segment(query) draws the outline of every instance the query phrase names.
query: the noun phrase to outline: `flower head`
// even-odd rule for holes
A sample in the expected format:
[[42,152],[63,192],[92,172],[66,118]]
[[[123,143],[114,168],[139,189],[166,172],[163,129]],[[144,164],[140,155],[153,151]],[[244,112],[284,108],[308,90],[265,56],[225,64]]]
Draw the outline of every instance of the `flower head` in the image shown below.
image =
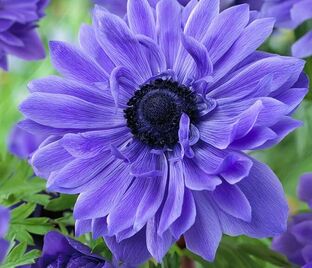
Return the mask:
[[[296,264],[307,268],[312,265],[312,211],[305,213],[301,213],[292,217],[289,222],[287,231],[278,237],[274,238],[272,245],[273,249],[286,255],[290,261]],[[308,203],[312,210],[312,193],[311,189],[312,183],[312,173],[302,176],[299,184],[298,191],[298,195],[301,200]]]
[[235,235],[245,234],[254,237],[263,237],[277,235],[286,228],[287,206],[281,184],[270,169],[244,153],[245,150],[255,150],[271,147],[301,124],[290,117],[307,92],[307,79],[302,73],[304,62],[299,59],[268,54],[255,51],[272,32],[274,22],[271,18],[257,19],[250,15],[248,5],[238,5],[219,13],[219,0],[201,0],[191,8],[184,8],[175,0],[161,0],[154,11],[146,0],[128,0],[128,23],[98,6],[94,7],[93,26],[82,26],[80,33],[81,49],[62,42],[50,42],[52,62],[64,78],[52,76],[31,82],[29,86],[31,94],[21,105],[20,109],[27,118],[19,125],[31,132],[52,135],[33,155],[31,162],[37,174],[47,179],[47,185],[50,190],[79,195],[74,211],[77,235],[91,230],[95,237],[104,236],[108,245],[118,259],[134,265],[154,256],[159,262],[172,244],[183,235],[188,248],[208,260],[213,260],[222,234]]
[[0,21],[1,19],[0,28],[0,68],[7,70],[7,55],[10,54],[26,60],[37,60],[42,58],[46,55],[44,49],[36,30],[38,20],[44,15],[44,10],[50,0],[34,0],[30,1],[20,0],[2,0],[0,3]]
[[102,258],[101,257],[91,253],[91,249],[79,242],[54,231],[51,231],[45,235],[44,240],[44,244],[42,254],[42,256],[30,267],[35,268],[58,267],[77,267],[100,268],[113,268],[113,266],[111,265]]
[[13,154],[20,158],[25,159],[26,159],[31,156],[34,151],[36,151],[39,146],[44,140],[47,137],[39,135],[40,136],[34,135],[15,125],[12,129],[8,140],[8,150]]
[[[278,0],[274,1],[266,1],[263,5],[262,11],[263,15],[272,17],[276,18],[276,27],[280,28],[284,28],[293,29],[299,26],[299,25],[312,18],[312,0],[300,0],[296,1],[292,0]],[[308,57],[312,55],[312,31],[309,31],[294,44],[292,48],[292,54],[297,57],[302,58]]]
[[4,237],[6,234],[8,229],[9,223],[10,214],[8,209],[1,206],[0,207],[0,263],[3,261],[7,253],[8,247],[9,249],[9,245],[8,241],[5,240]]

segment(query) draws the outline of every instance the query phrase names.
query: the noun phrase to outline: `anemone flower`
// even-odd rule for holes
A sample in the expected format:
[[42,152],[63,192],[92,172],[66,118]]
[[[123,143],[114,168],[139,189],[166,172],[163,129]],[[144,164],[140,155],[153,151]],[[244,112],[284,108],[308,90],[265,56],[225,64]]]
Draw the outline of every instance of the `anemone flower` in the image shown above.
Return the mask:
[[[286,255],[290,261],[305,268],[309,268],[312,267],[312,211],[308,212],[302,213],[296,215],[292,217],[289,222],[287,231],[274,239],[272,244],[272,248],[277,251],[281,253]],[[312,210],[312,193],[311,189],[312,183],[312,173],[307,173],[302,176],[299,183],[298,188],[298,198],[307,203]]]
[[281,184],[269,167],[248,156],[244,151],[268,148],[278,143],[290,132],[302,124],[290,117],[307,93],[308,80],[303,73],[304,61],[295,58],[278,56],[255,51],[272,32],[274,20],[270,18],[256,18],[250,15],[248,4],[238,5],[219,12],[219,0],[191,1],[185,8],[175,0],[160,0],[154,10],[146,0],[128,0],[127,22],[97,5],[93,11],[93,26],[82,25],[80,33],[80,48],[61,42],[50,42],[50,49],[53,65],[64,77],[52,76],[30,82],[31,95],[21,104],[20,109],[26,118],[19,126],[38,135],[43,133],[51,135],[32,156],[31,163],[36,173],[46,179],[48,190],[71,194],[79,194],[74,210],[77,235],[91,230],[95,238],[102,235],[117,259],[135,265],[143,262],[152,256],[159,262],[174,242],[183,235],[187,248],[209,261],[213,260],[223,233],[234,236],[245,235],[258,238],[277,235],[286,229],[288,207]]
[[45,57],[45,50],[36,30],[38,20],[44,16],[44,10],[50,0],[33,0],[29,1],[21,0],[1,0],[0,3],[0,68],[6,70],[8,69],[7,56],[9,54],[16,56],[25,60],[37,60]]

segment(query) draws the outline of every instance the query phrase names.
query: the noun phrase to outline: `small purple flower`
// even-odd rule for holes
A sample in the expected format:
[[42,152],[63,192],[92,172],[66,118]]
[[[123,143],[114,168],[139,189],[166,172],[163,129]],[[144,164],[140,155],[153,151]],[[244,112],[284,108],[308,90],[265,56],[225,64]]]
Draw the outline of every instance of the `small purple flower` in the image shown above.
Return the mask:
[[[276,27],[281,28],[286,28],[293,29],[299,26],[299,25],[312,18],[312,0],[278,0],[272,1],[266,0],[263,6],[262,11],[263,15],[272,17],[276,18]],[[308,57],[312,55],[312,30],[302,37],[293,45],[292,50],[292,54],[297,57],[302,58]]]
[[50,0],[33,0],[29,1],[21,0],[1,0],[0,3],[0,68],[7,70],[8,68],[7,59],[7,55],[10,54],[26,60],[38,60],[45,57],[45,50],[36,30],[38,20],[44,16],[44,10]]
[[10,214],[9,209],[8,209],[4,207],[0,206],[0,263],[3,261],[7,253],[7,251],[9,247],[9,242],[4,239],[5,236],[7,232],[9,224]]
[[48,138],[44,135],[37,136],[30,133],[21,128],[17,125],[16,125],[12,128],[8,141],[8,150],[13,154],[22,159],[26,159],[30,157],[34,151],[35,152],[38,149],[39,145],[45,140],[43,139]]
[[100,268],[113,268],[113,266],[107,262],[101,257],[97,255],[91,253],[91,249],[81,243],[55,231],[51,231],[45,235],[44,240],[44,244],[43,248],[42,255],[31,267],[33,268],[60,267],[77,267]]
[[[305,268],[312,267],[312,210],[311,212],[298,214],[292,217],[289,222],[287,232],[273,239],[272,248],[275,250],[287,256],[290,261]],[[298,188],[298,195],[301,200],[308,203],[311,209],[312,207],[312,173],[302,175]]]
[[256,51],[272,32],[274,20],[270,18],[256,18],[250,14],[248,5],[237,5],[219,13],[219,0],[202,0],[184,8],[175,0],[160,0],[154,10],[146,0],[129,0],[128,5],[127,22],[98,6],[94,7],[93,26],[82,25],[80,33],[80,48],[61,42],[50,42],[52,63],[65,78],[53,76],[31,82],[29,86],[31,94],[21,105],[20,109],[27,119],[19,125],[32,133],[54,135],[54,139],[45,142],[34,154],[31,161],[36,173],[47,180],[48,190],[79,195],[74,211],[77,235],[92,230],[94,237],[103,236],[117,259],[136,266],[152,256],[159,262],[173,243],[183,235],[188,248],[208,260],[213,260],[223,233],[234,236],[242,234],[257,238],[277,235],[286,229],[288,207],[280,182],[268,167],[247,155],[243,151],[269,148],[278,143],[290,132],[302,124],[290,117],[307,93],[308,80],[303,73],[304,61],[295,58],[278,56]]

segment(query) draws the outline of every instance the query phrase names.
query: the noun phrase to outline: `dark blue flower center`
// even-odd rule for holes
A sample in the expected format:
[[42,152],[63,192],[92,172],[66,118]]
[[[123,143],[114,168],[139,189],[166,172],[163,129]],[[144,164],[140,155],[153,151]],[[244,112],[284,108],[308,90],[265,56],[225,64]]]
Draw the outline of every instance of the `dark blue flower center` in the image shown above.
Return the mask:
[[144,143],[154,148],[162,148],[166,147],[171,148],[178,142],[178,137],[179,123],[182,113],[186,113],[190,118],[192,123],[196,120],[198,112],[197,105],[197,99],[196,94],[187,87],[171,80],[158,79],[148,84],[143,85],[135,93],[128,103],[128,108],[124,111],[128,126],[135,137]]

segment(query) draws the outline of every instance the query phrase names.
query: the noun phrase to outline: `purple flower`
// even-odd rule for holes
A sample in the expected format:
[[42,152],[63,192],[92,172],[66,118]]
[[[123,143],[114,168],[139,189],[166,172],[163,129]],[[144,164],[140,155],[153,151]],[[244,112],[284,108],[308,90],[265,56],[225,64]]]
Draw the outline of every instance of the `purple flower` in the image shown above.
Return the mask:
[[80,33],[80,49],[63,42],[50,42],[50,48],[53,65],[65,78],[53,76],[31,82],[29,86],[31,94],[21,105],[20,109],[27,119],[19,124],[28,131],[55,136],[33,154],[31,162],[37,174],[47,179],[48,190],[79,195],[74,211],[77,235],[92,230],[94,237],[103,236],[117,259],[135,265],[143,262],[151,256],[160,261],[173,243],[183,235],[188,248],[208,260],[213,260],[223,233],[234,236],[243,234],[253,237],[275,236],[285,230],[288,210],[282,187],[278,179],[268,167],[245,154],[245,150],[265,149],[276,144],[301,123],[290,117],[307,93],[308,80],[302,72],[304,61],[255,51],[272,32],[274,20],[269,18],[257,19],[250,15],[248,5],[238,5],[219,13],[219,0],[201,0],[192,7],[184,8],[175,0],[161,0],[154,11],[146,0],[130,0],[128,4],[128,23],[98,6],[94,7],[93,26],[82,25]]
[[[288,227],[287,232],[273,239],[272,248],[281,253],[286,255],[290,261],[298,265],[308,268],[312,266],[312,212],[307,213],[302,213],[295,216],[291,218]],[[301,200],[307,202],[312,209],[312,173],[302,176],[299,184],[298,191],[298,195]]]
[[32,268],[61,267],[77,267],[100,268],[113,268],[113,266],[108,263],[101,257],[91,253],[91,249],[77,241],[63,235],[63,234],[53,231],[51,231],[45,235],[42,256],[38,259],[36,263],[31,266]]
[[7,253],[7,251],[9,247],[9,242],[4,239],[4,237],[6,234],[8,229],[10,216],[9,209],[8,209],[4,207],[0,206],[0,263],[3,261]]
[[36,30],[38,20],[44,15],[44,10],[50,0],[33,0],[29,1],[21,0],[1,0],[0,3],[0,68],[7,70],[8,68],[7,59],[7,55],[10,54],[26,60],[38,60],[45,57],[45,50]]
[[37,136],[30,133],[21,128],[17,125],[16,125],[12,128],[8,141],[8,150],[13,154],[20,158],[25,159],[29,158],[32,154],[47,137],[45,135],[41,135]]
[[[266,16],[270,16],[276,18],[276,27],[281,28],[286,28],[293,29],[297,27],[304,22],[312,18],[312,0],[279,0],[271,1],[267,0],[264,4],[262,9],[262,13]],[[302,58],[308,57],[312,55],[312,30],[302,37],[293,45],[292,50],[292,54],[297,57]]]

